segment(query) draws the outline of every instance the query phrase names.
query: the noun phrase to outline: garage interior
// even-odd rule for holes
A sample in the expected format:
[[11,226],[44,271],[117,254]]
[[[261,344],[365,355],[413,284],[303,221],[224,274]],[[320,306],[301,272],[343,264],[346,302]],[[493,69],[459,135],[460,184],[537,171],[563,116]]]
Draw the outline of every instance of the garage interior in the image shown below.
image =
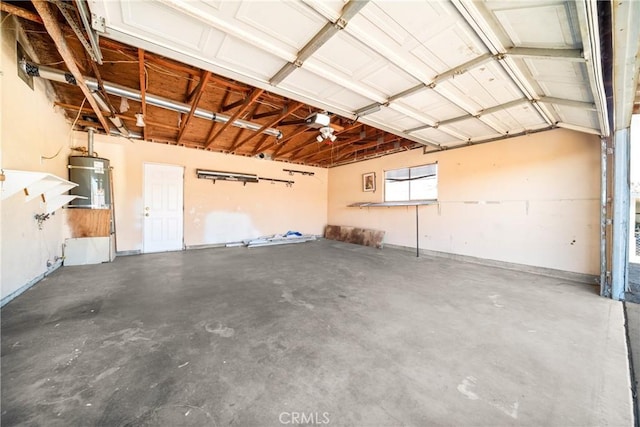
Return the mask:
[[640,3],[580,1],[325,1],[257,2],[58,0],[2,3],[1,299],[1,421],[3,425],[638,425],[637,374],[640,367],[640,287],[635,239],[640,98],[638,87]]

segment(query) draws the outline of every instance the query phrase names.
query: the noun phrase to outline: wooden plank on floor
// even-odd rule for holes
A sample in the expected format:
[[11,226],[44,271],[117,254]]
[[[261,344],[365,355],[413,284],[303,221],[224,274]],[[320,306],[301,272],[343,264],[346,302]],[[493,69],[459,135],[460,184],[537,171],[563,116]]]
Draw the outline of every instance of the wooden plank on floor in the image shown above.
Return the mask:
[[383,243],[385,231],[346,226],[327,225],[325,231],[325,239],[340,241],[357,244],[365,246],[374,247],[380,249],[383,247]]

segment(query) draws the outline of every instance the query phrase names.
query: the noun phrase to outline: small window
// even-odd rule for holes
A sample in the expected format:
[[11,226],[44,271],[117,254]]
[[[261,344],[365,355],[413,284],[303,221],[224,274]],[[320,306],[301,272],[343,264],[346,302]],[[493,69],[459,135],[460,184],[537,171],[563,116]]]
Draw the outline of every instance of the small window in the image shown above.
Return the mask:
[[427,200],[433,200],[437,199],[437,163],[426,165],[385,171],[385,201],[389,202],[404,201]]

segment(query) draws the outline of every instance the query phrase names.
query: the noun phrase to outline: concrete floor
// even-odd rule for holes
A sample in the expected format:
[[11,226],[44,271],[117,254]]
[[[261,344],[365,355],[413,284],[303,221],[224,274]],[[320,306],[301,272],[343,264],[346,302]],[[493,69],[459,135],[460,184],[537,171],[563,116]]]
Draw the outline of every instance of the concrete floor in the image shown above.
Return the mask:
[[629,292],[626,293],[625,298],[628,302],[629,301],[636,303],[640,303],[640,264],[634,263],[629,263],[629,269],[628,273],[629,283]]
[[2,425],[194,425],[278,426],[303,421],[312,424],[375,426],[434,425],[630,426],[633,422],[622,304],[598,297],[593,286],[508,270],[427,257],[416,258],[409,251],[381,250],[327,241],[275,247],[215,249],[117,258],[115,263],[82,267],[64,267],[2,309]]
[[640,423],[640,369],[640,304],[626,302],[625,305],[629,344],[634,375],[633,382],[635,394],[635,400],[636,422]]

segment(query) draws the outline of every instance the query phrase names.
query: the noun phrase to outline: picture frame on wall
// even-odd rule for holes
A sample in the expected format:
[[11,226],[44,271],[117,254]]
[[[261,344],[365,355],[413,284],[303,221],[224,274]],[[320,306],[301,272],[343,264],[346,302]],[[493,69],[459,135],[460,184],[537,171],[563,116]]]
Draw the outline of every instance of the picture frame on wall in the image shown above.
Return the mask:
[[370,172],[362,175],[362,180],[363,192],[375,192],[376,188],[376,183],[375,172]]

